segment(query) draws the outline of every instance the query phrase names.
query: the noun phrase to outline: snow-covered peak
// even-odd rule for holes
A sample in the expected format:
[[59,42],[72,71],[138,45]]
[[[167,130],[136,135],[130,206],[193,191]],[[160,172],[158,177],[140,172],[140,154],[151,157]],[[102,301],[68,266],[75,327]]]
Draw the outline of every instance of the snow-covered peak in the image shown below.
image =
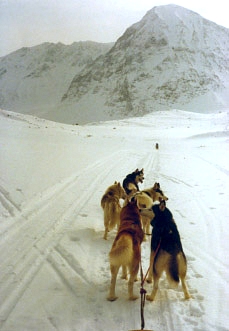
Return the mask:
[[183,44],[190,48],[196,49],[196,47],[201,48],[206,47],[225,47],[229,52],[228,35],[228,29],[220,26],[212,22],[205,19],[198,14],[192,11],[177,5],[166,5],[164,6],[157,6],[148,11],[144,17],[138,22],[129,27],[117,42],[117,45],[130,46],[144,47],[157,46],[155,47],[162,46],[179,47]]
[[46,43],[29,49],[24,48],[5,57],[0,59],[0,106],[5,109],[25,112],[56,121],[71,123],[80,123],[142,115],[157,110],[179,109],[202,112],[217,111],[229,107],[228,79],[229,71],[228,67],[229,57],[229,30],[205,19],[195,12],[176,5],[157,6],[148,11],[142,19],[128,28],[115,44],[77,43],[67,46],[60,43],[56,44]]
[[[89,113],[87,109],[92,103],[92,96],[100,109],[104,109],[104,116],[121,117],[138,115],[157,110],[176,108],[202,112],[212,111],[228,107],[229,103],[228,96],[228,88],[229,30],[206,20],[196,13],[181,7],[173,5],[154,7],[138,22],[129,27],[105,56],[96,60],[89,68],[85,67],[82,72],[74,77],[71,84],[62,99],[64,105],[68,105],[69,111],[73,106],[84,113]],[[101,114],[96,113],[100,119]]]

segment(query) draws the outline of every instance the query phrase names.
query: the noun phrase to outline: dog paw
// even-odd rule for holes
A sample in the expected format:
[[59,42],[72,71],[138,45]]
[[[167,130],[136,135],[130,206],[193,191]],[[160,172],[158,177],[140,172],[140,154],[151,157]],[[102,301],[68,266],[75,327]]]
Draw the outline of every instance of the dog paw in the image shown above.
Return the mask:
[[186,296],[184,297],[186,301],[187,300],[194,298],[191,296],[193,295],[190,295],[189,293],[184,295]]
[[146,295],[146,300],[151,301],[155,300],[153,299],[155,298],[150,295]]
[[137,295],[133,295],[129,297],[129,300],[133,301],[139,298],[139,296]]
[[121,279],[127,280],[128,278],[128,276],[127,275],[123,275],[122,274]]
[[111,297],[107,297],[107,300],[112,302],[116,300],[117,299],[119,298],[117,296],[113,296]]

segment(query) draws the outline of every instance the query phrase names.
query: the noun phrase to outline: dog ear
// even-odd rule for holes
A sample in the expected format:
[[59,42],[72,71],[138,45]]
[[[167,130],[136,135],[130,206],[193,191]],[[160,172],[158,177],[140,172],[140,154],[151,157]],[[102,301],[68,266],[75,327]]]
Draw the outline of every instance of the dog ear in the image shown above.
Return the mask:
[[137,199],[134,197],[132,197],[131,202],[132,205],[137,206]]
[[115,181],[114,184],[117,184],[117,181]]

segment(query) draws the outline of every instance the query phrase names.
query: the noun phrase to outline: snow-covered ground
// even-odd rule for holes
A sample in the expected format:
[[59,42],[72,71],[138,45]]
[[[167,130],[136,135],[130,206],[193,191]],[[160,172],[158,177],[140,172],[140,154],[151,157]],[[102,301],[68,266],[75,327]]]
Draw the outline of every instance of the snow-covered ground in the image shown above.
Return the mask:
[[[228,251],[229,247],[228,204],[229,170],[228,156],[229,136],[228,130],[229,116],[227,112],[205,115],[174,110],[166,112],[158,112],[139,118],[80,126],[65,125],[11,112],[0,111],[0,199],[1,203],[0,212],[0,330],[5,331],[125,331],[141,328],[140,299],[133,302],[127,301],[127,282],[118,278],[117,283],[118,300],[114,302],[106,301],[110,279],[108,256],[116,231],[109,233],[107,242],[103,238],[103,213],[99,202],[106,188],[116,180],[122,182],[123,178],[138,167],[145,169],[145,181],[141,188],[151,187],[157,180],[169,199],[167,205],[173,214],[179,229],[188,262],[187,283],[193,298],[185,302],[180,286],[177,290],[170,289],[164,277],[160,280],[160,288],[154,302],[146,301],[144,311],[146,329],[165,331],[225,331],[229,329],[228,301],[229,295],[229,270]],[[144,273],[148,267],[150,248],[150,238],[142,246],[142,260]],[[140,286],[139,280],[134,286],[135,292],[139,292]],[[149,293],[152,285],[145,283],[144,287]],[[159,143],[159,150],[155,149],[155,142]]]

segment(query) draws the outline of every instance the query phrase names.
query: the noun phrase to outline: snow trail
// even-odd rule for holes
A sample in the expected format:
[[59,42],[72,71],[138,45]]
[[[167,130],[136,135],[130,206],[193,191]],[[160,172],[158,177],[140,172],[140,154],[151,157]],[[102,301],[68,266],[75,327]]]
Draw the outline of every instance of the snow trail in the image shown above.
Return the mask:
[[[110,232],[107,241],[103,239],[104,228],[103,221],[103,212],[99,202],[107,187],[117,181],[121,182],[126,175],[138,168],[145,168],[145,180],[140,188],[152,187],[155,181],[160,182],[163,191],[169,198],[167,205],[173,214],[177,224],[188,263],[187,284],[193,298],[189,301],[183,300],[183,292],[180,285],[177,289],[170,289],[165,277],[161,278],[157,295],[154,302],[146,301],[144,311],[146,329],[165,331],[185,330],[192,331],[226,331],[229,326],[227,307],[229,266],[225,254],[228,248],[228,238],[227,189],[229,183],[227,162],[225,156],[228,144],[226,136],[218,136],[213,139],[210,135],[186,139],[178,132],[176,137],[174,128],[168,129],[169,116],[182,118],[184,128],[190,127],[185,137],[199,130],[196,114],[182,117],[180,112],[162,117],[158,114],[146,118],[107,123],[76,128],[44,122],[50,132],[46,134],[43,141],[44,147],[51,153],[53,149],[53,136],[58,135],[58,141],[75,142],[62,150],[61,158],[57,155],[47,170],[51,174],[55,168],[55,176],[49,181],[48,175],[42,186],[38,175],[28,195],[21,174],[21,167],[15,167],[19,179],[14,188],[9,177],[1,179],[2,212],[0,227],[1,270],[0,277],[1,304],[0,305],[1,331],[73,331],[108,330],[112,331],[138,329],[140,325],[140,298],[134,302],[127,301],[127,281],[117,278],[117,301],[111,303],[106,300],[110,282],[108,254],[116,234],[115,230]],[[15,121],[5,116],[0,121],[4,134],[5,151],[8,149],[14,157],[15,140],[9,138],[7,134],[19,139],[15,132],[15,128],[23,130],[22,150],[30,149],[24,137],[29,136],[32,144],[36,145],[36,139],[42,139],[44,134],[40,121],[30,117],[28,121]],[[142,257],[143,273],[147,271],[149,265],[150,247],[150,235],[142,245]],[[31,169],[36,168],[36,173],[42,173],[36,158],[31,161]],[[134,292],[140,294],[140,279],[134,285]],[[9,160],[2,157],[3,169],[7,169]],[[71,153],[74,166],[63,157]],[[149,294],[152,288],[152,284],[145,283],[144,287]],[[42,191],[37,191],[36,183],[43,187]],[[19,204],[18,194],[25,197]],[[155,142],[159,142],[159,150],[155,150]],[[69,175],[62,169],[69,166]],[[24,153],[23,158],[27,163],[28,157]],[[77,167],[73,161],[78,158]],[[27,176],[33,176],[32,170]],[[210,132],[208,125],[205,131]]]

